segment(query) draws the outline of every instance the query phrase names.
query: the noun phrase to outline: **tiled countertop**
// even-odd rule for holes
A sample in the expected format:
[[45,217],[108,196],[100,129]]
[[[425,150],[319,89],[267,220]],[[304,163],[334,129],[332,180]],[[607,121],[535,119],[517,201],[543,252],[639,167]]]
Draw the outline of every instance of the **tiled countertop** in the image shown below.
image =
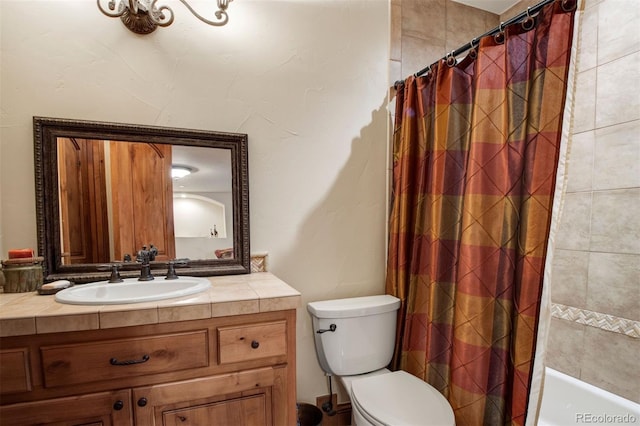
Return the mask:
[[190,320],[291,309],[298,308],[300,301],[300,293],[269,272],[261,272],[252,274],[209,277],[212,287],[207,291],[196,295],[143,303],[108,305],[78,305],[62,304],[55,301],[54,296],[42,296],[35,293],[14,293],[0,294],[0,337],[100,329]]

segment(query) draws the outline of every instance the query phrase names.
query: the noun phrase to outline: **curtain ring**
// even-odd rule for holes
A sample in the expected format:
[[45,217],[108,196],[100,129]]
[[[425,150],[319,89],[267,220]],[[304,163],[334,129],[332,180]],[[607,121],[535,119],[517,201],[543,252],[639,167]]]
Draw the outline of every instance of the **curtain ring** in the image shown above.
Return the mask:
[[521,25],[524,30],[527,31],[531,30],[535,25],[535,20],[530,14],[530,7],[527,7],[526,12],[527,17],[521,22]]
[[477,57],[477,53],[476,46],[474,46],[474,42],[476,41],[476,38],[473,38],[470,42],[470,50],[468,54],[472,59],[476,59]]
[[499,26],[499,32],[494,35],[494,41],[498,44],[503,44],[505,40],[504,26],[504,22],[501,22]]
[[452,49],[451,53],[447,54],[446,58],[446,62],[449,67],[451,67],[455,66],[457,62],[455,57],[454,54],[455,51],[453,50]]
[[573,0],[562,0],[561,3],[562,10],[565,12],[570,12],[576,9],[577,7],[577,1]]

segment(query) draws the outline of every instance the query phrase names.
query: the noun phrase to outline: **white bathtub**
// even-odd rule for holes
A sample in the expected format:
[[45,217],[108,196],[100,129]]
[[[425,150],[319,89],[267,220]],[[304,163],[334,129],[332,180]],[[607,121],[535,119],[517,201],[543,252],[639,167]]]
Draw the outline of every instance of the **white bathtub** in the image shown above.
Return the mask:
[[599,388],[552,369],[546,368],[543,394],[538,426],[600,425],[640,425],[640,404],[628,400]]

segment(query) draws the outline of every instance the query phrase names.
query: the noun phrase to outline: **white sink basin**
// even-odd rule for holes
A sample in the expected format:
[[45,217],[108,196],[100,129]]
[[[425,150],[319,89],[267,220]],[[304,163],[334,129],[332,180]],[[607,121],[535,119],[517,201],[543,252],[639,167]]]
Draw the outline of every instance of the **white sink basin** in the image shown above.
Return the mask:
[[160,276],[151,281],[140,281],[136,278],[129,278],[120,283],[109,283],[105,281],[88,284],[83,284],[68,288],[56,293],[55,298],[60,303],[84,305],[128,304],[160,300],[196,294],[204,291],[210,288],[211,284],[206,278],[194,277],[180,277],[174,280],[166,280]]

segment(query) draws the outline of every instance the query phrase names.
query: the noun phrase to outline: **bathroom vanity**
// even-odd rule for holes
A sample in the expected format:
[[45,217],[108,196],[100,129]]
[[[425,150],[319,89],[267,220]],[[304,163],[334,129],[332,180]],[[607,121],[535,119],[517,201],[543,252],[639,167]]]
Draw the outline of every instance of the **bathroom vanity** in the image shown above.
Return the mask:
[[301,295],[269,272],[210,278],[212,289],[194,296],[135,304],[91,306],[66,305],[55,302],[52,296],[39,296],[34,293],[0,295],[0,425],[38,424],[127,425],[201,425],[214,423],[241,425],[292,425],[296,423],[295,356],[295,318]]

